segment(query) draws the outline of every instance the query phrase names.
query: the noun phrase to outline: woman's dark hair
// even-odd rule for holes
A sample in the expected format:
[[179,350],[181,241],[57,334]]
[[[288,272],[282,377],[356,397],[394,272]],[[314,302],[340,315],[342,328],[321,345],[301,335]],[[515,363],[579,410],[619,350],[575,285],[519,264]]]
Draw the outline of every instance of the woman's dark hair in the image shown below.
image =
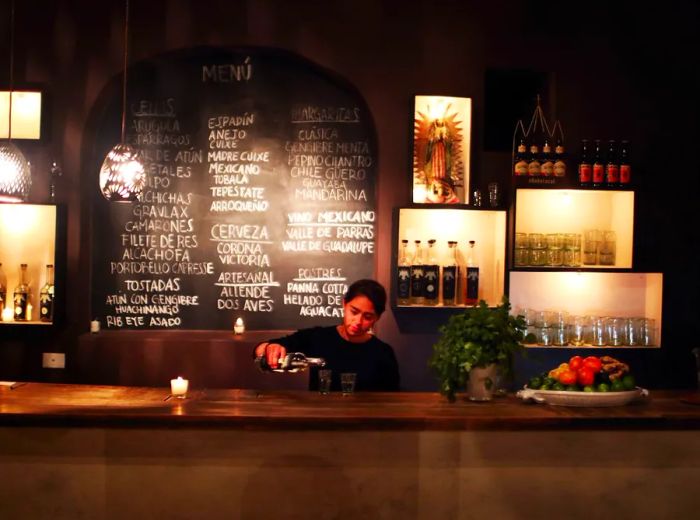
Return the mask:
[[386,303],[386,292],[383,286],[376,281],[371,279],[362,279],[356,281],[350,285],[344,297],[344,301],[348,302],[358,296],[364,296],[370,300],[378,317],[384,312]]

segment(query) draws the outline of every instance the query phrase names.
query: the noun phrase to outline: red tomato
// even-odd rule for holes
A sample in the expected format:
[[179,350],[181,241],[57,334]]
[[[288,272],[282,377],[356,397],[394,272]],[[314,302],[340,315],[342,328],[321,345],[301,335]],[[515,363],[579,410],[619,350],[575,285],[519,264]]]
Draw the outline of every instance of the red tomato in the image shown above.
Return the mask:
[[599,358],[595,356],[587,356],[583,361],[583,366],[593,371],[593,373],[597,373],[601,370],[602,364]]
[[584,366],[577,371],[577,380],[579,385],[584,386],[593,385],[595,378],[595,373],[591,369]]
[[572,370],[576,371],[583,366],[583,359],[582,357],[577,355],[578,356],[573,356],[569,361],[569,368]]
[[572,385],[576,384],[577,378],[577,373],[573,370],[568,369],[563,371],[559,374],[558,380],[561,384],[566,385]]

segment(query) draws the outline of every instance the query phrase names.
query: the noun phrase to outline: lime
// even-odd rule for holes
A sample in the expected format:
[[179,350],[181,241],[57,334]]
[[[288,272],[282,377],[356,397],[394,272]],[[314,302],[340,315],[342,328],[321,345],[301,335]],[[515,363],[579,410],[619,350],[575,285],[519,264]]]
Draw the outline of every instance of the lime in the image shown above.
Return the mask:
[[550,387],[557,383],[558,382],[556,379],[549,377],[548,377],[544,379],[543,383],[549,385]]
[[626,389],[624,384],[622,380],[620,379],[616,379],[612,382],[611,386],[611,390],[614,392],[618,392],[625,391]]
[[553,385],[552,386],[552,390],[559,391],[563,391],[567,388],[561,383],[558,382]]
[[540,390],[546,391],[547,390],[552,390],[551,385],[544,383],[546,384],[542,384],[539,389]]
[[540,377],[536,376],[530,379],[528,383],[528,388],[535,389],[539,389],[542,385],[542,380]]
[[597,391],[600,392],[609,392],[610,390],[610,385],[606,383],[600,383],[597,387]]
[[566,391],[578,391],[580,390],[578,386],[576,385],[567,385],[566,387]]
[[595,388],[591,385],[585,385],[583,389],[584,392],[595,392]]
[[626,390],[634,390],[636,387],[636,382],[634,376],[631,374],[627,374],[623,377],[622,382]]

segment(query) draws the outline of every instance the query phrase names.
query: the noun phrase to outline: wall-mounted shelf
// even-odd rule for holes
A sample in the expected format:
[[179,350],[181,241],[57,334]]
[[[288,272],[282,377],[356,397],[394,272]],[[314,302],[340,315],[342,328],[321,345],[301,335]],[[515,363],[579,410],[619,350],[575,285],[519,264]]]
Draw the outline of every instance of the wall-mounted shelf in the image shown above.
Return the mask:
[[[397,264],[400,241],[404,239],[409,240],[409,249],[412,253],[415,240],[420,240],[424,247],[429,239],[435,239],[435,255],[440,265],[445,265],[450,255],[447,241],[457,241],[458,261],[461,268],[461,277],[459,287],[464,287],[464,267],[466,263],[465,255],[469,240],[476,241],[477,261],[480,269],[479,286],[479,297],[492,306],[498,305],[504,293],[505,283],[506,243],[506,210],[474,209],[464,206],[426,206],[399,208],[396,214],[393,263],[395,270]],[[401,307],[417,307],[423,309],[465,309],[463,298],[459,297],[457,306],[434,306],[426,305],[414,306],[410,305]],[[395,286],[392,291],[392,303],[397,303]],[[438,301],[443,301],[441,292]]]

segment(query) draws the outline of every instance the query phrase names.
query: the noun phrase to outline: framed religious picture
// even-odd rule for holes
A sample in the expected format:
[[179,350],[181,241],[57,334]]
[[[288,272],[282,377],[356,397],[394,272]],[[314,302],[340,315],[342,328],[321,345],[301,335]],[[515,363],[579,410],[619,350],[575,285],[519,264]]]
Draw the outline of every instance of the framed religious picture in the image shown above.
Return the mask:
[[471,98],[420,95],[415,97],[414,120],[413,173],[413,203],[454,204],[468,204],[470,170]]

